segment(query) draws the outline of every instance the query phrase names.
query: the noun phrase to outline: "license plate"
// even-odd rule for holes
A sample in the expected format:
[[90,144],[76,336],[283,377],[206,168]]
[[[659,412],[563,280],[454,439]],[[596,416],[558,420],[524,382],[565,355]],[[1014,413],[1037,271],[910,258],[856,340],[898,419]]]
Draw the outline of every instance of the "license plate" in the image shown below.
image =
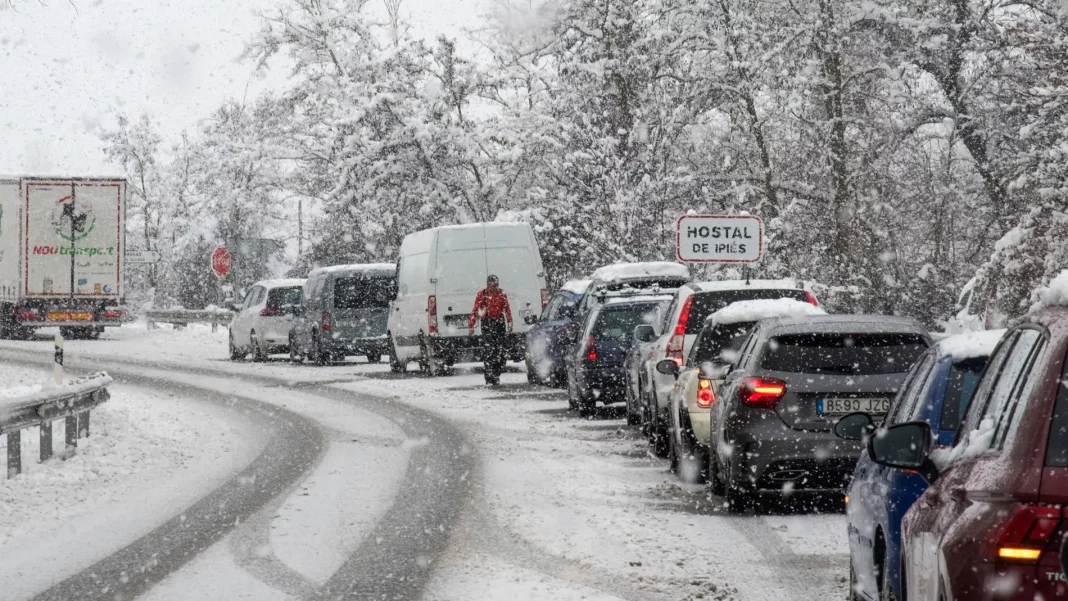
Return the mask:
[[529,316],[534,315],[534,311],[531,309],[524,309],[520,311],[520,313],[521,317],[525,317]]
[[92,312],[48,312],[48,321],[91,321],[93,317]]
[[863,412],[871,414],[884,414],[888,412],[891,400],[887,398],[817,398],[817,413],[821,415],[843,415],[856,412]]

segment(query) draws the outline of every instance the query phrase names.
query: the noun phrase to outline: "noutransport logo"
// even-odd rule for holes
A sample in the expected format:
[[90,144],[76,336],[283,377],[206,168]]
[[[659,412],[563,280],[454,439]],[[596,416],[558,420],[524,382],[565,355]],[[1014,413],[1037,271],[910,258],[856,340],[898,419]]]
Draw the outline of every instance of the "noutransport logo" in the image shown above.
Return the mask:
[[95,229],[96,217],[91,205],[77,205],[76,200],[72,194],[60,199],[50,213],[50,222],[59,236],[67,241],[77,242],[87,237]]

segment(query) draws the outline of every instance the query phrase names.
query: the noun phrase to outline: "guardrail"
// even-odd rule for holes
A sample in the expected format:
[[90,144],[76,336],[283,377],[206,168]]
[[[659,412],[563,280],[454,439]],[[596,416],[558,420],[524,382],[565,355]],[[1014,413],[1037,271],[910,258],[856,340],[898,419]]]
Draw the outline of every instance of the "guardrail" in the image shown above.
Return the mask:
[[21,442],[22,430],[36,426],[40,427],[40,461],[45,461],[53,456],[52,422],[65,417],[65,455],[71,454],[76,450],[78,438],[89,436],[90,410],[111,398],[107,388],[113,381],[104,371],[96,374],[77,379],[65,386],[50,388],[34,394],[0,400],[0,434],[7,434],[7,456],[8,478],[22,473]]
[[171,324],[180,329],[191,323],[211,323],[212,331],[216,332],[220,324],[228,324],[235,315],[232,311],[221,309],[190,310],[186,309],[172,309],[170,310],[147,310],[145,314],[149,329],[158,329],[158,323],[166,323]]

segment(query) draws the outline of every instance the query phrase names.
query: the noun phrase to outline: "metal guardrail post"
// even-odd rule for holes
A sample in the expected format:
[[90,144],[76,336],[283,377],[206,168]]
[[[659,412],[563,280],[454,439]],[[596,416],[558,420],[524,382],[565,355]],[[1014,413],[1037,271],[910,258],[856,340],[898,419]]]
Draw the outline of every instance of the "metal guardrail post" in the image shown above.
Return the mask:
[[78,438],[86,438],[89,436],[90,428],[90,413],[88,410],[78,414]]
[[55,346],[54,357],[54,372],[55,384],[59,386],[63,385],[64,370],[63,366],[64,356],[64,340],[61,334],[56,334],[54,341]]
[[66,452],[70,454],[76,451],[78,434],[78,415],[69,415],[65,417],[65,442]]
[[53,453],[52,432],[52,421],[45,421],[40,426],[40,461],[44,462],[51,458]]
[[21,473],[21,431],[15,431],[7,433],[7,464],[8,478],[11,478]]

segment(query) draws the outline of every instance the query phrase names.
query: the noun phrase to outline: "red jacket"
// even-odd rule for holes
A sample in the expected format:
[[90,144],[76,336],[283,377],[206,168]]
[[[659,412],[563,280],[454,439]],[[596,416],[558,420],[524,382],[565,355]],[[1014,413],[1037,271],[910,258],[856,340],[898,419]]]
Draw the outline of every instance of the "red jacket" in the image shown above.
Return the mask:
[[[504,292],[499,289],[496,294],[489,294],[486,288],[477,293],[474,306],[469,321],[469,329],[473,330],[478,319],[481,318],[499,318],[504,317],[510,327],[512,323],[512,316],[507,296]],[[480,315],[480,310],[484,310],[484,314]]]

